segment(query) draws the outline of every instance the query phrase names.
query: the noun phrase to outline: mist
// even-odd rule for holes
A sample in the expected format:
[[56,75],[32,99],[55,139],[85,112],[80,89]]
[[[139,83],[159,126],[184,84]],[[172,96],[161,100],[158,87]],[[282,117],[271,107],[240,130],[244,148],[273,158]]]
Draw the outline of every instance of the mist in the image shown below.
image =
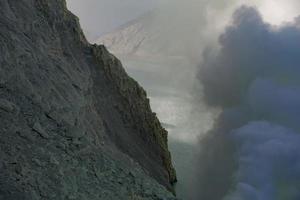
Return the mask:
[[80,17],[81,25],[84,31],[87,38],[91,42],[101,35],[109,32],[125,23],[138,17],[149,10],[157,5],[158,0],[128,0],[124,1],[120,0],[73,0],[67,0],[68,8],[72,10],[76,15]]
[[[106,35],[98,40],[89,36],[89,40],[105,44],[115,54],[120,58],[128,73],[140,83],[147,91],[151,101],[152,108],[169,131],[170,146],[179,177],[178,196],[187,199],[196,200],[200,199],[209,200],[296,200],[300,198],[300,154],[299,116],[300,108],[300,67],[300,18],[296,18],[300,13],[300,4],[298,0],[275,1],[271,0],[186,0],[162,0],[149,3],[140,2],[138,7],[127,7],[123,10],[127,16],[121,20],[120,15],[110,16],[115,21],[101,24]],[[86,33],[90,31],[99,33],[99,23],[89,17],[88,10],[78,13]],[[97,30],[85,28],[88,20],[89,27],[97,26]],[[115,5],[111,5],[107,10],[114,10]],[[115,28],[122,23],[121,29]],[[124,24],[130,28],[124,29]],[[138,21],[138,26],[134,25]]]

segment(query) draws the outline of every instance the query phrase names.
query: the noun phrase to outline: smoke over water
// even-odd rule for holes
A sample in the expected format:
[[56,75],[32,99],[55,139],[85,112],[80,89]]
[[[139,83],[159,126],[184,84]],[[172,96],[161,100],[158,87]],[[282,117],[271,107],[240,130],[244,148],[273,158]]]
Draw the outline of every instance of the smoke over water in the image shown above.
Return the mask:
[[293,22],[275,27],[265,22],[257,9],[250,7],[242,6],[234,13],[232,23],[219,38],[220,48],[217,52],[206,51],[199,72],[199,78],[204,90],[204,96],[206,104],[213,107],[219,107],[222,111],[212,130],[200,141],[199,166],[197,170],[198,180],[191,194],[191,199],[216,200],[300,200],[300,78],[300,17]]
[[[300,0],[158,0],[156,8],[152,10],[153,6],[141,17],[109,34],[109,44],[113,43],[111,50],[119,56],[127,71],[145,87],[151,99],[152,107],[162,122],[168,125],[171,151],[178,175],[177,195],[183,199],[194,200],[300,200],[300,59],[300,17],[293,22],[283,23],[285,21],[291,21],[300,11]],[[137,7],[126,1],[125,7],[117,1],[99,0],[82,1],[78,0],[68,0],[69,6],[79,15],[86,33],[91,32],[93,37],[120,25],[120,14],[124,13],[126,20],[136,17]],[[115,16],[114,12],[120,8],[123,11]],[[258,7],[239,7],[243,4]],[[128,52],[135,52],[135,55],[128,56]],[[149,7],[147,2],[143,10]],[[236,11],[231,21],[231,14]],[[199,145],[196,141],[201,136]],[[229,22],[231,25],[224,30]],[[109,10],[107,4],[112,4]],[[97,12],[102,9],[107,12]],[[192,155],[196,148],[196,155]],[[89,40],[96,39],[90,36]],[[279,25],[274,26],[267,23]]]

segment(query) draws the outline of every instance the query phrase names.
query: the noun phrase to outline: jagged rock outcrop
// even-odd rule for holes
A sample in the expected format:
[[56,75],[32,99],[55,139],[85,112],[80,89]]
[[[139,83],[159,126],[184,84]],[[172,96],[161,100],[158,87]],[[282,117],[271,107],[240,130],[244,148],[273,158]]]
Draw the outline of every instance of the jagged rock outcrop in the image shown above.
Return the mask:
[[126,74],[119,60],[109,53],[103,46],[91,45],[87,42],[80,28],[77,18],[67,10],[64,0],[0,0],[0,153],[0,199],[28,200],[45,199],[76,199],[80,200],[107,199],[176,199],[165,188],[171,189],[171,183],[175,182],[176,178],[167,144],[167,133],[161,126],[157,118],[150,108],[146,93],[137,83]]

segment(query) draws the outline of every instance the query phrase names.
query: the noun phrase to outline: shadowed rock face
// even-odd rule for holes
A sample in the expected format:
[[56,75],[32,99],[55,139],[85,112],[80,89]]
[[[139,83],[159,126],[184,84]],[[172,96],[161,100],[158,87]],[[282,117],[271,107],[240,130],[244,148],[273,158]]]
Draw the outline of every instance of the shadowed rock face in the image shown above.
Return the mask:
[[120,62],[102,46],[88,44],[80,28],[77,18],[67,10],[64,0],[1,0],[0,5],[0,157],[0,199],[156,199],[175,199],[165,188],[171,189],[171,183],[176,182],[176,175],[171,163],[171,159],[167,144],[167,132],[162,128],[158,119],[151,110],[144,90],[126,74]]

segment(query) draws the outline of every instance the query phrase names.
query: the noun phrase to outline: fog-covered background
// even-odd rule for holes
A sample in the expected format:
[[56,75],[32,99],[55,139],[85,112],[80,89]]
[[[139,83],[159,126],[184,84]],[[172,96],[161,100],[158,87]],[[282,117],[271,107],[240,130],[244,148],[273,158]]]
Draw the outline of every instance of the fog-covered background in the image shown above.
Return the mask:
[[[211,20],[216,20],[220,23],[224,23],[230,16],[227,11],[231,12],[239,5],[244,4],[257,6],[261,12],[265,20],[274,24],[279,24],[283,21],[290,21],[297,13],[299,9],[300,3],[298,0],[229,0],[190,0],[186,1],[172,0],[128,0],[124,1],[120,0],[67,0],[68,6],[76,15],[80,17],[81,23],[90,40],[92,40],[101,35],[111,31],[123,24],[153,9],[165,6],[173,10],[173,16],[168,20],[172,21],[175,16],[176,17],[184,19],[184,15],[194,19],[191,20],[199,23],[192,25],[197,27],[202,25],[198,21],[203,21],[203,16],[211,17]],[[222,18],[215,18],[221,14]]]
[[234,200],[300,200],[300,137],[299,133],[300,103],[300,67],[300,18],[296,18],[300,13],[300,1],[296,0],[183,0],[109,0],[68,0],[68,6],[79,18],[89,41],[105,45],[120,58],[129,74],[135,78],[147,91],[150,98],[152,107],[169,132],[170,146],[179,178],[177,189],[178,196],[185,199]]
[[127,22],[135,18],[152,9],[157,6],[158,0],[96,0],[67,0],[68,6],[76,15],[80,17],[81,25],[85,32],[87,37],[91,40],[95,39],[101,35],[109,32]]

